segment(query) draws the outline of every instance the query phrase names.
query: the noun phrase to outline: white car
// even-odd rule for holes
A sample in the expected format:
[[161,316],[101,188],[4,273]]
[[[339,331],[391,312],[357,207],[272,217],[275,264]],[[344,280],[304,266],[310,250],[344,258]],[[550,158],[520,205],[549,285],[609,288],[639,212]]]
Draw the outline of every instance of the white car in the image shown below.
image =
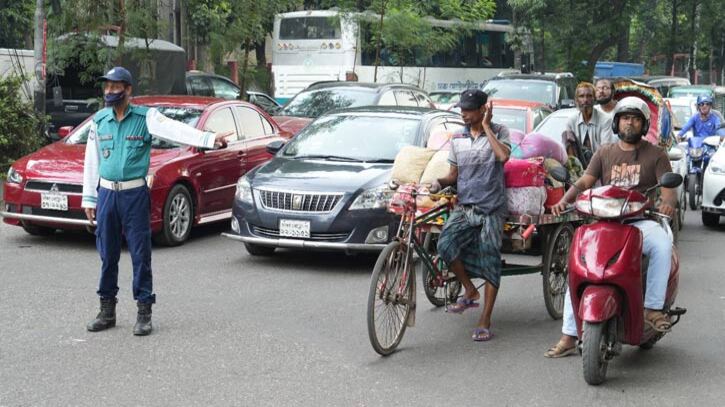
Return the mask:
[[[673,127],[677,133],[687,122],[691,117],[698,113],[696,103],[696,98],[692,97],[679,97],[677,98],[665,98],[666,102],[670,105],[673,115]],[[687,139],[691,136],[692,132],[691,130],[684,135],[683,139]]]
[[720,216],[725,214],[725,148],[722,147],[725,143],[721,143],[720,147],[712,157],[706,170],[703,181],[702,214],[702,221],[705,226],[713,227],[719,225]]

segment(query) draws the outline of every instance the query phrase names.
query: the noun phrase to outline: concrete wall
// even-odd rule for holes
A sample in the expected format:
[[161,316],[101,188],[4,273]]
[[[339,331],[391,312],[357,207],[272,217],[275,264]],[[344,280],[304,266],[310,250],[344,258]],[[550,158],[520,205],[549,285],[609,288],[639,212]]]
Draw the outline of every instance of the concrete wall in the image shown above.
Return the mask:
[[0,78],[13,73],[19,74],[18,69],[19,64],[24,73],[32,77],[34,74],[34,57],[33,50],[11,49],[0,48]]

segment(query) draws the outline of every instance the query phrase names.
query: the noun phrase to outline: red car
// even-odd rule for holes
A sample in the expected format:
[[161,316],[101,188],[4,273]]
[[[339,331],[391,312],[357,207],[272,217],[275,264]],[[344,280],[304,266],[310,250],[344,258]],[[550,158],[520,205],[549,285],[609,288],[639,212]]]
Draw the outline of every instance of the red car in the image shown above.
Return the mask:
[[522,100],[508,99],[500,99],[492,98],[493,108],[493,121],[497,123],[506,125],[509,129],[517,129],[527,134],[532,132],[544,118],[553,112],[551,108],[542,103]]
[[[272,156],[265,148],[272,141],[283,140],[279,126],[261,109],[249,103],[204,97],[182,96],[149,96],[133,98],[133,104],[155,107],[167,116],[200,129],[217,132],[231,131],[227,149],[209,150],[173,144],[157,138],[153,139],[151,161],[147,182],[151,191],[151,226],[155,242],[171,246],[182,244],[188,237],[193,225],[229,219],[237,182],[240,177],[253,168],[269,160]],[[54,233],[56,229],[81,229],[90,227],[81,205],[83,170],[85,144],[91,122],[90,117],[62,139],[18,160],[11,166],[4,187],[5,208],[0,214],[5,223],[21,226],[30,234],[39,235]],[[71,129],[63,128],[61,134],[66,133]]]

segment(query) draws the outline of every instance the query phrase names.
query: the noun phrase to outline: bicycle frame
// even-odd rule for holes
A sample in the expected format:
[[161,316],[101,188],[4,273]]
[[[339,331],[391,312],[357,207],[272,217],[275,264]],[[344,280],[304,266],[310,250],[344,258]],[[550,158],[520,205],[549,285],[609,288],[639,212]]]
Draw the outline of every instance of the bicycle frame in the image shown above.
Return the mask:
[[[401,215],[401,219],[394,239],[400,241],[400,243],[406,247],[405,261],[403,269],[405,274],[400,278],[401,283],[397,291],[402,294],[405,288],[404,282],[407,281],[408,265],[410,263],[412,254],[411,248],[415,251],[424,265],[432,274],[436,279],[440,279],[444,287],[448,283],[442,277],[442,272],[437,265],[434,257],[425,250],[424,246],[419,237],[417,232],[425,227],[429,227],[428,222],[449,213],[450,209],[447,203],[440,204],[432,209],[420,215],[414,216],[417,211],[416,197],[420,194],[415,190],[410,192],[413,199],[411,203],[406,205],[405,209]],[[410,270],[414,271],[411,266]]]

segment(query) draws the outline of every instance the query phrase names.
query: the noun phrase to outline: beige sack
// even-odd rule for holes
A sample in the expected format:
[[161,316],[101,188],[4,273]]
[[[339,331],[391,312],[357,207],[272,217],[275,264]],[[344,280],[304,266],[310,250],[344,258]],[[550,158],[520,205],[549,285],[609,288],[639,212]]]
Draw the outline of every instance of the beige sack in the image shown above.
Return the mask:
[[440,150],[436,152],[430,160],[423,173],[420,182],[422,184],[431,184],[435,181],[448,175],[450,170],[450,165],[448,161],[449,151]]
[[400,184],[413,183],[418,183],[431,158],[435,154],[436,150],[427,149],[422,147],[410,146],[406,146],[401,148],[395,159],[391,179]]

